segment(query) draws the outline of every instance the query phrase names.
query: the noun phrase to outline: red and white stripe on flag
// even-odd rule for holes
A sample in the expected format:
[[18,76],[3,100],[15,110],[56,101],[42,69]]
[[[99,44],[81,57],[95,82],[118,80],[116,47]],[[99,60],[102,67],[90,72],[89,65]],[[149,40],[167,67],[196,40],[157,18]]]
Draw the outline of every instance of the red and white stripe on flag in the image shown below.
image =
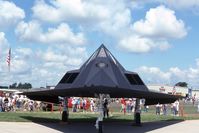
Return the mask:
[[7,62],[8,66],[10,66],[11,58],[11,49],[10,47],[7,58]]

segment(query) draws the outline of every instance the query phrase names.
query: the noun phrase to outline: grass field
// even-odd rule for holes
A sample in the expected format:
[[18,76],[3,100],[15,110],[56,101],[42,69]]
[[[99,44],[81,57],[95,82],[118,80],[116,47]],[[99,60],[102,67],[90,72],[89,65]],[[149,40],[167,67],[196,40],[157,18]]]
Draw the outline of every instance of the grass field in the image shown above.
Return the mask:
[[[3,112],[5,113],[0,113],[0,121],[17,122],[58,122],[61,120],[61,114],[58,112]],[[142,121],[145,122],[159,121],[174,120],[182,120],[195,119],[199,119],[199,115],[195,116],[188,116],[180,117],[168,115],[167,116],[161,115],[157,115],[149,113],[143,113],[141,116]],[[87,113],[70,113],[69,117],[70,121],[79,121],[79,122],[83,121],[87,121],[87,122],[91,121],[95,121],[98,115],[97,114]],[[105,121],[132,121],[133,119],[133,114],[124,115],[121,113],[113,113],[113,117],[112,115],[109,119],[105,119]]]
[[[61,118],[61,116],[60,112],[56,111],[52,112],[0,112],[0,121],[15,122],[60,122]],[[179,116],[174,116],[169,113],[169,114],[165,116],[163,115],[155,115],[155,111],[154,106],[151,106],[148,113],[143,112],[141,115],[141,118],[142,122],[162,121],[175,120],[184,120],[195,119],[199,119],[199,113],[197,113],[197,107],[190,104],[185,104],[184,107],[184,115],[183,117]],[[99,114],[94,114],[90,112],[86,113],[81,112],[75,113],[70,112],[69,119],[71,121],[80,121],[78,122],[84,121],[91,122],[95,121],[98,115]],[[128,114],[124,115],[123,113],[120,113],[118,108],[113,108],[114,112],[112,114],[113,116],[107,119],[104,120],[107,121],[132,121],[133,119],[133,114]],[[169,108],[168,111],[169,112],[170,112]]]

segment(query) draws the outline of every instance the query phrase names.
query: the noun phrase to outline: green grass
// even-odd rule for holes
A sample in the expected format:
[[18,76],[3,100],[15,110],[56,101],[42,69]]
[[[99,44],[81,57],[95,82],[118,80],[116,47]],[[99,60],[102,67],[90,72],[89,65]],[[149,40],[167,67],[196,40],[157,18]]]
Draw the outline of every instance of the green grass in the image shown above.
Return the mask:
[[[0,113],[0,121],[15,122],[60,122],[61,118],[61,114],[58,112],[15,112],[17,113],[11,112],[2,112],[4,113]],[[149,113],[143,113],[141,116],[142,121],[145,122],[159,121],[178,120],[199,119],[199,116],[195,117],[182,117],[170,116],[172,115],[165,116],[161,115],[159,116]],[[90,122],[95,121],[98,115],[97,114],[85,113],[87,114],[81,113],[70,113],[69,117],[70,121],[86,122]],[[121,113],[114,113],[113,116],[108,119],[105,119],[105,121],[121,121],[125,122],[132,121],[133,119],[133,114],[129,115],[124,115]]]
[[[53,112],[23,112],[17,111],[19,112],[0,112],[0,121],[15,122],[60,122],[61,118],[61,116],[60,112],[57,111]],[[184,107],[184,117],[181,117],[173,116],[170,114],[166,115],[168,116],[160,115],[155,115],[155,111],[154,106],[150,106],[149,111],[148,113],[143,113],[141,114],[141,118],[142,122],[164,121],[179,120],[186,120],[199,119],[199,113],[197,113],[197,107],[190,104],[185,104]],[[70,112],[69,119],[71,121],[86,122],[91,122],[95,121],[98,116],[98,114],[93,114],[89,112],[87,113],[81,113],[83,112],[78,113],[74,113]],[[120,121],[125,122],[132,121],[133,119],[133,114],[128,114],[124,115],[124,114],[119,112],[120,106],[117,107],[112,108],[112,110],[114,110],[113,116],[107,119],[104,120],[107,121]],[[170,113],[170,107],[168,110],[168,113]]]

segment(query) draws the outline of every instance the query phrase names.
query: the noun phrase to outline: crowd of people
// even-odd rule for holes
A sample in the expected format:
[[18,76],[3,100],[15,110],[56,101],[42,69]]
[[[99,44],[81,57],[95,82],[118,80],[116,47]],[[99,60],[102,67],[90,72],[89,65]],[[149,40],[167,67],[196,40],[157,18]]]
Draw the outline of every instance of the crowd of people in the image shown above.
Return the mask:
[[39,101],[34,101],[29,99],[25,96],[12,93],[3,93],[1,94],[0,95],[0,112],[8,112],[13,111],[11,112],[22,111],[37,111],[42,110],[43,107],[47,105]]
[[[47,106],[50,104],[37,101],[34,101],[29,99],[25,96],[12,93],[3,93],[1,94],[0,95],[0,112],[5,112],[14,111],[12,112],[19,111],[38,111],[45,110],[46,112]],[[134,98],[125,98],[109,99],[105,98],[103,101],[103,111],[104,117],[109,117],[111,112],[115,109],[113,106],[120,106],[120,112],[123,112],[125,116],[125,114],[129,114],[134,112],[135,110],[136,99]],[[94,113],[99,111],[99,99],[95,98],[86,98],[76,97],[72,97],[68,99],[68,104],[69,108],[72,108],[72,112],[92,112]],[[178,117],[180,109],[180,104],[178,100],[171,104],[158,104],[154,106],[156,115],[161,115],[161,114],[165,115],[172,114]],[[145,101],[141,99],[140,102],[142,112],[148,112],[152,106],[144,106]],[[199,113],[199,100],[198,98],[197,105],[197,110]],[[61,104],[60,105],[60,107],[64,107]],[[169,107],[170,109],[170,114],[169,111]]]
[[[160,114],[167,115],[168,115],[168,111],[169,105],[167,104],[158,104],[155,106],[156,110],[156,115],[162,115]],[[170,104],[171,115],[172,113],[174,116],[178,116],[179,114],[179,102],[177,99],[174,103]]]
[[[70,102],[72,105],[72,112],[88,112],[86,111],[92,112],[94,113],[99,111],[99,100],[95,98],[86,98],[74,97],[70,99],[69,100],[69,108],[70,106]],[[103,111],[104,117],[109,117],[109,107],[110,101],[108,99],[104,99],[102,105],[103,103]]]

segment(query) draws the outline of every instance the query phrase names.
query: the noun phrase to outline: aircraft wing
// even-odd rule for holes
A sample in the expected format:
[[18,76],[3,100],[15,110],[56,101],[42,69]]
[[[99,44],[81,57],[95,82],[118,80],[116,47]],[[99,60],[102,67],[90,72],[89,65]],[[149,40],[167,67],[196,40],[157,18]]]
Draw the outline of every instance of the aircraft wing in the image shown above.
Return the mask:
[[25,92],[21,93],[21,95],[25,95],[29,98],[33,100],[48,102],[53,103],[59,103],[59,101],[58,96],[53,94],[53,90],[43,90],[41,91],[35,91]]
[[[164,93],[149,91],[137,91],[133,90],[125,92],[126,91],[116,91],[116,89],[114,90],[108,92],[110,93],[104,93],[106,94],[110,94],[110,97],[113,98],[140,98],[140,99],[144,98],[145,100],[145,105],[147,105],[162,104],[172,103],[179,99],[184,98],[183,96],[166,94]],[[45,90],[39,91],[23,92],[22,95],[26,95],[29,98],[33,100],[43,101],[48,102],[57,103],[59,102],[59,98],[57,97],[62,96],[62,97],[66,96],[71,97],[71,96],[82,97],[95,97],[95,93],[88,90],[87,91],[85,87],[84,90],[85,91],[80,91],[72,89],[67,90]],[[99,93],[101,93],[100,91]]]
[[165,104],[172,103],[179,99],[185,98],[185,97],[178,95],[173,95],[162,93],[149,91],[147,96],[145,98],[145,105],[150,105],[159,104],[157,103],[161,104]]

